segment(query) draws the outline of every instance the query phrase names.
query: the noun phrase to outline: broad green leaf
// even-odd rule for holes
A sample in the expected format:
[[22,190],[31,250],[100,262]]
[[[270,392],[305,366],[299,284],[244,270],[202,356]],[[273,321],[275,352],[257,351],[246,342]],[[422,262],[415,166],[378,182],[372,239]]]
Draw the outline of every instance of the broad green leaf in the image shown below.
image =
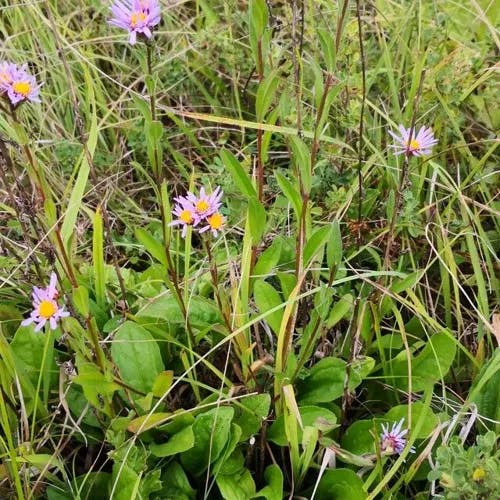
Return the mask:
[[316,230],[307,241],[304,249],[303,260],[304,267],[306,267],[312,262],[313,258],[318,258],[321,262],[323,255],[323,251],[324,247],[330,236],[331,226],[327,225]]
[[230,151],[223,149],[220,153],[220,155],[225,167],[229,170],[235,185],[246,198],[257,198],[257,193],[253,185],[249,176],[235,156]]
[[159,497],[163,500],[195,500],[196,496],[196,491],[192,488],[186,475],[181,465],[174,461],[168,464],[164,470],[161,477],[163,485],[163,488],[160,492]]
[[262,204],[255,198],[253,197],[249,199],[248,216],[253,245],[257,245],[260,241],[265,229],[267,216],[266,212]]
[[154,238],[149,232],[142,228],[136,228],[135,233],[137,240],[142,244],[149,254],[150,254],[157,260],[167,269],[167,263],[165,249],[162,243]]
[[259,65],[258,45],[262,43],[262,39],[268,22],[268,12],[265,0],[250,0],[249,5],[249,25],[250,43],[255,65]]
[[353,471],[349,469],[336,469],[334,470],[327,470],[322,477],[316,493],[315,500],[363,500],[367,498],[367,495],[363,488],[363,482],[359,476]]
[[[278,292],[269,284],[262,280],[257,280],[254,285],[254,296],[255,302],[260,313],[264,313],[282,304],[283,302]],[[278,334],[282,320],[284,308],[283,308],[266,315],[265,320],[277,335]]]
[[174,455],[191,449],[194,445],[194,434],[192,426],[188,426],[181,430],[177,433],[169,437],[167,443],[157,444],[155,443],[150,445],[149,448],[152,454],[157,457],[165,457]]
[[[335,426],[337,421],[337,417],[332,411],[322,407],[316,406],[301,406],[299,409],[301,419],[304,427],[314,427],[320,429],[330,428]],[[286,446],[288,443],[285,428],[285,421],[282,414],[270,427],[267,434],[267,438],[271,441],[280,446]],[[302,431],[299,426],[298,433],[298,440],[302,441]]]
[[149,413],[136,418],[131,421],[128,425],[127,430],[133,433],[141,433],[151,429],[155,428],[164,424],[172,418],[172,413],[162,412],[155,413]]
[[326,327],[329,329],[336,325],[340,321],[346,317],[353,307],[353,296],[350,294],[346,294],[339,299],[333,306],[326,321]]
[[[42,361],[43,352],[45,340],[44,334],[35,332],[31,325],[26,327],[20,327],[10,345],[5,347],[11,350],[16,366],[16,370],[22,373],[23,377],[27,376],[32,383],[36,386]],[[55,363],[52,369],[56,369]]]
[[259,84],[256,97],[256,117],[258,122],[263,122],[266,114],[274,98],[279,81],[279,71],[275,69],[268,74]]
[[145,329],[141,326],[130,321],[123,323],[114,336],[111,348],[111,353],[113,361],[117,367],[123,381],[132,387],[142,392],[147,393],[151,391],[156,378],[164,369],[163,363],[158,345],[153,336]]
[[272,243],[259,257],[255,266],[253,270],[253,275],[256,277],[262,276],[264,277],[271,273],[275,268],[279,261],[281,254],[283,243],[282,239],[276,238]]
[[241,399],[235,406],[235,412],[234,421],[241,429],[242,433],[239,441],[246,441],[253,435],[259,432],[262,426],[263,420],[268,416],[270,407],[271,399],[269,394],[255,394]]
[[334,74],[335,69],[336,53],[334,44],[335,44],[334,40],[332,36],[331,30],[325,27],[317,27],[316,30],[321,47],[321,53],[324,59],[327,71]]
[[263,497],[267,500],[282,500],[284,495],[283,486],[283,474],[281,470],[278,465],[272,464],[267,467],[264,474],[265,479],[268,484],[264,488],[257,492],[253,498],[257,499]]
[[302,211],[302,201],[299,193],[296,189],[286,177],[279,172],[275,171],[275,177],[281,190],[291,205],[295,212],[297,219],[299,219]]
[[[312,367],[308,375],[297,383],[300,404],[322,403],[331,402],[341,397],[344,392],[344,386],[346,378],[346,362],[338,358],[329,357],[321,360]],[[356,373],[351,371],[349,382],[349,390],[353,389],[362,381]]]
[[163,397],[165,393],[169,390],[172,384],[173,380],[173,375],[174,375],[172,370],[168,370],[160,373],[156,378],[153,384],[152,391],[153,395],[157,397]]
[[220,474],[216,476],[216,482],[222,496],[226,500],[247,500],[253,496],[256,490],[254,481],[251,474],[247,469],[243,469],[239,474],[227,475]]
[[81,285],[75,288],[74,288],[72,292],[73,300],[75,307],[80,314],[85,317],[88,317],[90,310],[88,289]]
[[338,269],[342,261],[343,250],[342,245],[342,237],[338,220],[334,220],[332,223],[332,228],[329,241],[328,241],[326,254],[327,264],[330,269],[334,267]]
[[298,173],[299,173],[302,186],[304,192],[309,194],[311,189],[312,176],[311,161],[311,155],[308,148],[300,138],[291,136],[290,139],[290,145],[292,150],[293,158]]
[[371,419],[369,420],[359,420],[350,425],[342,437],[341,444],[342,448],[354,454],[358,455],[371,454],[375,453],[375,443],[382,431],[381,423],[382,421],[378,419]]
[[[428,437],[436,428],[439,423],[439,419],[438,418],[429,407],[420,402],[415,402],[411,404],[411,418],[412,426],[415,426],[418,420],[422,419],[422,423],[420,427],[419,434],[415,436],[417,439],[423,439]],[[386,414],[384,418],[388,423],[398,423],[403,417],[405,420],[404,428],[408,427],[408,405],[399,405],[390,409]]]
[[190,473],[196,476],[202,475],[210,464],[217,460],[230,438],[230,432],[231,424],[234,414],[234,409],[230,407],[223,406],[215,408],[197,416],[193,425],[193,430],[195,438],[195,444],[193,448],[181,454],[181,463]]
[[[456,349],[456,341],[448,334],[444,332],[432,335],[421,352],[414,357],[411,361],[412,365],[412,391],[417,392],[424,390],[429,384],[433,384],[443,379],[449,370],[455,357]],[[394,382],[396,386],[404,390],[408,390],[408,369],[406,357],[406,352],[403,352],[401,357],[398,357],[391,361],[392,375],[394,375]]]
[[476,404],[478,409],[479,414],[492,420],[488,424],[490,428],[498,430],[500,427],[500,400],[500,351],[498,348],[493,356],[483,367],[479,373],[475,378],[470,393],[470,400]]
[[[185,324],[185,320],[176,298],[168,294],[164,294],[149,302],[146,306],[139,311],[136,316],[139,319],[150,320],[154,320],[158,323],[164,323]],[[222,323],[223,321],[219,311],[211,302],[200,297],[192,297],[187,304],[189,320],[194,327],[201,328]]]

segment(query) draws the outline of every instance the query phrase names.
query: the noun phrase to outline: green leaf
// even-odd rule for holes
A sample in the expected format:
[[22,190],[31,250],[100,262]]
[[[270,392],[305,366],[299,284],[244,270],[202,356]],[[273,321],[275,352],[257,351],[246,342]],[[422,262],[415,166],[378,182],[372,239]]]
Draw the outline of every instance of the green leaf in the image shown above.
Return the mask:
[[367,495],[363,488],[363,482],[359,476],[353,471],[349,469],[326,470],[321,480],[314,500],[363,500],[367,498]]
[[257,492],[253,498],[259,498],[263,497],[267,500],[282,500],[284,496],[283,485],[283,474],[280,468],[276,464],[272,464],[267,467],[264,474],[265,479],[268,484],[264,488]]
[[263,122],[266,114],[274,98],[279,81],[279,70],[275,69],[268,74],[259,84],[256,96],[256,117],[258,122]]
[[226,500],[247,500],[255,495],[255,484],[251,474],[247,469],[243,469],[238,475],[224,475],[220,474],[216,476],[216,482],[222,496]]
[[[423,391],[429,384],[433,384],[440,380],[442,380],[449,370],[455,357],[456,351],[456,341],[448,334],[444,332],[432,335],[420,354],[416,355],[411,361],[412,365],[412,391],[416,392]],[[390,363],[394,377],[394,384],[398,387],[404,390],[408,390],[408,369],[406,355],[403,351],[402,355],[395,358]]]
[[[282,304],[284,302],[278,292],[269,284],[262,280],[257,280],[254,285],[254,296],[255,302],[260,313],[264,313]],[[278,334],[282,320],[284,308],[283,308],[266,315],[265,320],[277,335]]]
[[181,463],[187,470],[195,476],[202,475],[210,464],[217,460],[217,459],[223,451],[230,437],[230,430],[231,424],[234,414],[234,408],[222,406],[197,416],[193,425],[193,430],[195,438],[195,444],[193,448],[181,454]]
[[196,491],[192,488],[186,475],[181,465],[174,461],[173,460],[164,470],[162,476],[163,488],[158,497],[164,500],[195,500],[196,496]]
[[268,12],[265,0],[250,0],[249,5],[249,21],[250,43],[255,65],[259,66],[258,48],[259,42],[262,42],[262,38],[268,23]]
[[300,138],[292,136],[290,139],[290,145],[292,150],[293,158],[297,171],[300,175],[300,179],[304,193],[309,194],[311,189],[312,175],[310,151],[306,145]]
[[162,243],[157,240],[148,232],[142,228],[136,228],[135,235],[137,239],[144,247],[148,252],[151,255],[157,260],[167,269],[167,263],[165,249]]
[[[325,408],[317,406],[302,406],[298,408],[304,428],[305,426],[314,427],[321,430],[333,427],[336,425],[337,419],[336,415],[331,411]],[[287,446],[288,442],[285,430],[285,420],[282,414],[271,426],[268,431],[267,438],[271,441],[280,446]],[[298,431],[298,440],[302,441],[302,431],[299,426]]]
[[[412,428],[416,425],[418,420],[422,420],[418,435],[412,433],[412,437],[419,439],[427,438],[436,428],[439,423],[439,419],[438,418],[429,407],[420,402],[415,402],[411,404],[411,416]],[[399,405],[390,409],[386,414],[384,418],[388,423],[397,423],[404,417],[406,425],[403,425],[403,428],[407,427],[408,421],[408,405]]]
[[73,289],[72,293],[73,299],[73,303],[75,307],[80,314],[85,317],[89,317],[89,296],[88,291],[86,287],[80,285]]
[[268,416],[270,407],[271,399],[269,394],[255,394],[241,399],[235,406],[235,412],[234,421],[241,429],[242,433],[240,437],[240,441],[246,441],[253,435],[259,432],[262,426],[263,420]]
[[[331,357],[322,359],[315,365],[311,369],[309,373],[304,379],[299,381],[297,385],[300,404],[323,403],[334,401],[343,395],[346,376],[346,362],[340,359]],[[352,372],[350,373],[349,389],[353,389],[362,381],[356,373]]]
[[157,397],[163,397],[165,393],[169,390],[172,384],[174,374],[172,370],[167,370],[159,373],[155,380],[153,384],[152,391],[153,395]]
[[340,230],[340,226],[338,220],[334,220],[332,223],[332,227],[326,253],[327,264],[330,269],[334,267],[338,269],[342,261],[343,250],[342,245],[342,236]]
[[357,455],[371,454],[375,453],[375,441],[382,431],[380,420],[370,419],[372,420],[359,420],[350,425],[342,437],[341,446],[346,450]]
[[253,198],[257,198],[257,193],[253,185],[249,176],[245,171],[237,159],[230,151],[224,149],[219,153],[226,169],[230,172],[234,183],[237,188],[247,199]]
[[304,249],[303,262],[305,268],[311,263],[314,258],[316,258],[321,261],[323,249],[330,236],[331,226],[327,225],[318,229],[311,235],[306,244]]
[[299,193],[289,180],[279,172],[275,171],[275,177],[277,182],[281,190],[287,199],[290,203],[295,212],[297,220],[299,219],[302,211],[302,201]]
[[[164,294],[151,301],[136,314],[136,318],[147,321],[154,320],[158,323],[162,323],[185,324],[185,319],[179,307],[179,304],[176,298],[168,294]],[[188,309],[188,316],[192,325],[197,328],[204,328],[222,323],[223,321],[219,311],[212,303],[200,297],[195,296],[190,299],[187,305]]]
[[483,367],[474,380],[470,393],[470,400],[476,404],[478,409],[479,414],[490,419],[490,422],[486,422],[489,427],[498,431],[500,427],[500,399],[500,351],[498,348],[493,356]]
[[130,321],[125,321],[118,330],[114,337],[111,348],[111,353],[113,361],[119,370],[122,380],[129,385],[142,392],[147,393],[151,391],[154,383],[158,374],[164,370],[163,363],[158,345],[152,335],[145,329],[139,325]]
[[324,58],[327,71],[334,74],[335,69],[335,65],[336,55],[334,41],[329,28],[325,28],[317,27],[316,30],[319,40],[323,57]]
[[100,308],[104,308],[106,303],[105,287],[106,283],[105,273],[104,258],[103,220],[100,205],[94,214],[93,225],[93,250],[92,250],[94,270],[95,292],[96,302]]
[[254,245],[257,245],[260,241],[265,229],[267,216],[266,211],[261,203],[255,198],[253,197],[249,199],[248,216],[250,228],[250,232],[252,237],[252,241]]
[[283,245],[283,240],[277,237],[272,243],[259,257],[255,266],[253,270],[253,276],[257,277],[261,276],[264,277],[271,273],[271,272],[279,262]]
[[165,457],[170,456],[189,450],[194,446],[195,439],[192,425],[184,428],[177,433],[171,436],[166,443],[158,444],[151,444],[149,448],[152,454],[157,457]]
[[340,321],[345,318],[352,309],[353,305],[353,296],[350,294],[346,294],[337,301],[333,306],[326,321],[326,327],[329,329],[336,325]]
[[66,210],[62,213],[66,213],[61,227],[61,233],[64,244],[67,245],[74,230],[75,230],[78,213],[80,209],[85,191],[90,171],[89,159],[92,159],[96,148],[98,135],[98,128],[94,87],[95,84],[88,70],[82,66],[84,74],[86,91],[91,110],[91,120],[87,143],[84,151],[82,152],[78,161],[78,174],[71,193]]

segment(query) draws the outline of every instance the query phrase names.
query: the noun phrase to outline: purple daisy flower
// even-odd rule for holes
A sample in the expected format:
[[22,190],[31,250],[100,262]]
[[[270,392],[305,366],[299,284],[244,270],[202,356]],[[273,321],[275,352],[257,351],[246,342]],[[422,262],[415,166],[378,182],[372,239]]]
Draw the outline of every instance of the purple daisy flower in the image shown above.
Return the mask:
[[49,286],[44,289],[34,286],[32,295],[33,299],[33,310],[31,313],[30,317],[22,321],[21,325],[26,326],[32,323],[36,323],[35,331],[38,332],[49,322],[51,330],[55,330],[57,327],[57,322],[60,318],[69,316],[69,312],[65,311],[63,307],[59,307],[57,303],[58,292],[56,287],[57,283],[57,277],[54,271],[51,275]]
[[210,229],[214,237],[217,237],[219,231],[223,229],[225,225],[225,217],[221,213],[217,211],[211,215],[206,218],[207,225],[203,227],[198,232],[203,233]]
[[37,84],[36,79],[28,73],[26,63],[19,68],[16,64],[3,62],[0,66],[0,90],[2,94],[6,94],[13,106],[25,101],[40,102],[39,95],[39,90],[41,86]]
[[187,192],[186,199],[194,205],[197,215],[200,219],[207,218],[218,211],[221,205],[220,201],[222,197],[223,193],[219,185],[211,194],[206,194],[204,187],[201,188],[199,197],[196,197],[192,192]]
[[152,37],[152,28],[160,23],[161,17],[160,5],[158,0],[115,0],[111,7],[112,18],[108,22],[110,24],[129,31],[129,44],[136,44],[137,34],[142,35],[148,39]]
[[172,213],[177,219],[171,222],[169,225],[170,226],[182,225],[182,232],[181,236],[184,238],[186,235],[188,226],[194,226],[199,223],[200,219],[197,217],[196,210],[193,204],[185,197],[179,197],[175,198],[176,204],[173,209]]
[[431,153],[432,149],[438,142],[434,137],[432,129],[429,127],[422,126],[415,137],[415,131],[410,135],[411,128],[406,129],[402,124],[398,128],[400,136],[394,132],[389,131],[389,134],[395,139],[397,144],[391,145],[395,150],[396,155],[404,154],[408,156],[412,155],[417,156],[426,155]]
[[[401,454],[406,446],[406,436],[408,432],[408,429],[402,429],[403,424],[405,419],[403,417],[398,423],[394,423],[390,431],[389,430],[389,424],[386,426],[382,424],[382,429],[383,431],[380,438],[380,447],[381,451],[388,455],[397,454]],[[413,446],[409,452],[414,452]]]

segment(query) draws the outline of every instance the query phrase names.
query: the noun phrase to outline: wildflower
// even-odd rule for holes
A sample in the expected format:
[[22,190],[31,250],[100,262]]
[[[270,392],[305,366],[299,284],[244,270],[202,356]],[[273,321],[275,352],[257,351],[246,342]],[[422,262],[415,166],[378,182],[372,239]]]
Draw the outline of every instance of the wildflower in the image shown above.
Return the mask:
[[13,106],[25,101],[40,102],[39,95],[39,90],[41,85],[38,85],[35,78],[26,71],[27,65],[24,65],[19,68],[16,64],[4,62],[0,64],[0,94],[7,94],[10,101]]
[[214,237],[218,236],[218,231],[221,231],[223,229],[225,222],[225,218],[220,212],[216,212],[206,218],[207,225],[201,228],[199,232],[202,233],[211,230]]
[[[404,417],[398,423],[394,423],[390,431],[389,430],[389,426],[382,425],[383,431],[380,438],[380,447],[382,451],[389,455],[394,454],[401,454],[406,444],[406,435],[409,429],[401,429],[404,422]],[[409,452],[414,452],[413,446]]]
[[60,318],[69,316],[69,312],[65,311],[63,307],[59,307],[57,303],[58,292],[56,288],[57,282],[57,277],[54,271],[51,275],[49,286],[44,289],[34,287],[32,295],[33,299],[33,310],[29,318],[28,318],[21,322],[22,326],[26,326],[32,323],[36,323],[35,331],[37,332],[41,330],[48,321],[52,330],[57,329],[57,322]]
[[173,210],[172,214],[178,218],[172,222],[168,225],[171,226],[182,225],[182,235],[183,239],[186,235],[188,226],[196,225],[200,221],[196,214],[196,210],[194,205],[185,197],[179,197],[174,200],[177,202]]
[[475,482],[481,482],[485,479],[486,475],[486,472],[484,468],[480,467],[478,467],[473,471],[472,478]]
[[439,142],[434,137],[432,129],[429,127],[422,126],[414,138],[414,130],[410,137],[411,128],[407,129],[401,124],[398,128],[400,135],[398,135],[392,131],[388,131],[395,140],[396,140],[397,144],[390,146],[396,149],[395,154],[397,155],[404,154],[407,156],[413,155],[418,156],[430,154],[433,146]]
[[126,30],[129,32],[129,44],[136,44],[137,34],[142,35],[148,39],[152,38],[152,28],[160,23],[161,18],[160,5],[158,0],[115,0],[111,7],[112,18],[109,20],[109,24],[113,25]]
[[194,205],[196,212],[197,216],[201,219],[206,218],[218,211],[221,205],[220,200],[223,194],[219,186],[210,194],[206,194],[204,187],[201,188],[199,197],[196,197],[193,193],[188,192],[186,198]]

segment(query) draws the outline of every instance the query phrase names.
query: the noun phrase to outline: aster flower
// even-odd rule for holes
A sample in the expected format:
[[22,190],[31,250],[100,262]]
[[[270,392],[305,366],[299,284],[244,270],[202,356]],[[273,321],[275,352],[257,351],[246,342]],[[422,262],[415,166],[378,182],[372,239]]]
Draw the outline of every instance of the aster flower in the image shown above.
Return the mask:
[[198,232],[203,233],[210,230],[215,238],[218,234],[218,231],[220,231],[224,228],[225,222],[225,217],[221,213],[217,211],[211,215],[206,218],[207,225],[203,227]]
[[171,222],[169,225],[170,226],[182,225],[182,235],[183,239],[186,235],[188,226],[193,226],[199,223],[200,220],[197,216],[195,206],[185,197],[179,197],[175,198],[176,204],[172,212],[177,219]]
[[[381,451],[388,455],[397,454],[401,454],[406,446],[406,434],[408,433],[408,429],[402,429],[403,424],[405,419],[403,417],[398,423],[394,423],[390,431],[389,430],[389,424],[386,426],[382,424],[382,429],[383,431],[380,438],[380,447]],[[413,453],[414,451],[413,446],[409,451]]]
[[407,156],[413,155],[418,156],[430,154],[432,149],[438,142],[434,137],[432,129],[429,127],[422,126],[416,135],[414,130],[410,137],[411,128],[406,129],[402,124],[398,128],[400,136],[394,132],[389,131],[389,134],[396,140],[396,144],[392,145],[395,150],[396,155],[404,154]]
[[161,17],[160,5],[158,0],[115,0],[111,7],[112,18],[108,22],[110,24],[129,31],[129,44],[136,44],[137,33],[149,39],[152,37],[152,28],[160,23]]
[[223,193],[219,185],[211,194],[206,194],[204,187],[201,188],[199,197],[196,197],[192,192],[187,192],[186,199],[194,205],[196,211],[196,215],[201,219],[206,218],[218,211],[221,205],[220,201],[222,197]]
[[25,101],[40,102],[39,95],[39,90],[41,86],[37,84],[36,79],[28,73],[26,64],[20,67],[15,64],[3,62],[0,66],[0,94],[7,94],[10,101],[13,106]]
[[56,287],[57,283],[57,277],[54,271],[51,275],[49,286],[44,289],[34,286],[32,295],[33,299],[33,310],[31,313],[30,317],[21,322],[22,326],[26,326],[32,323],[36,323],[35,331],[37,332],[41,330],[48,321],[52,330],[57,329],[57,322],[60,318],[69,316],[69,312],[65,311],[63,307],[59,307],[57,303],[58,292]]

